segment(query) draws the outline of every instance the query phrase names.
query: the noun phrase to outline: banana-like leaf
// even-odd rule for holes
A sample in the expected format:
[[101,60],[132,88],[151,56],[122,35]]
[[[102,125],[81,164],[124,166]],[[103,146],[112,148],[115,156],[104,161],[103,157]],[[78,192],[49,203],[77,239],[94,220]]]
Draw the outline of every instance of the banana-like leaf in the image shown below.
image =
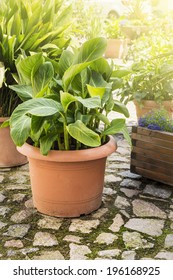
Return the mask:
[[129,112],[126,106],[122,103],[116,100],[115,102],[114,100],[114,104],[113,111],[120,112],[118,113],[124,114],[124,116],[128,118],[129,116]]
[[65,72],[72,64],[73,60],[73,56],[74,56],[72,52],[68,50],[64,50],[60,58],[59,63],[59,73],[61,78]]
[[96,147],[101,145],[101,143],[99,135],[91,130],[92,129],[87,128],[84,123],[83,123],[79,120],[78,119],[75,123],[71,124],[68,125],[67,128],[68,133],[75,139],[81,143],[87,146],[92,147]]
[[90,98],[86,98],[84,99],[79,96],[80,97],[76,96],[76,99],[85,107],[90,109],[94,108],[92,109],[97,108],[101,108],[101,100],[99,96],[92,97]]
[[119,132],[124,128],[125,124],[125,119],[116,119],[112,121],[111,120],[110,126],[106,127],[108,128],[106,129],[102,132],[102,135],[111,135],[115,134]]
[[41,136],[40,143],[40,150],[41,154],[45,155],[46,156],[51,149],[51,148],[53,144],[57,139],[57,134],[50,133],[46,135],[42,137]]
[[23,102],[33,98],[33,91],[31,86],[27,85],[13,85],[9,86],[9,88],[16,92],[19,97]]
[[17,146],[21,146],[25,143],[28,138],[30,134],[31,128],[31,118],[29,116],[25,115],[23,115],[23,117],[16,120],[15,125],[16,126],[11,126],[10,132],[13,140],[16,145]]
[[102,38],[94,38],[84,43],[80,49],[80,50],[75,56],[74,61],[74,65],[73,65],[68,69],[65,72],[63,76],[63,82],[65,90],[66,91],[67,91],[70,84],[75,76],[83,70],[94,61],[100,58],[104,54],[106,47],[106,39]]
[[65,112],[67,111],[69,105],[73,102],[77,101],[76,97],[71,94],[70,93],[61,91],[60,94],[61,103]]
[[91,97],[98,96],[102,99],[104,95],[106,89],[103,87],[94,87],[88,84],[87,83],[87,88],[89,93]]
[[47,61],[42,64],[41,64],[35,73],[34,77],[33,78],[33,85],[35,93],[36,94],[37,94],[42,91],[45,87],[47,87],[49,83],[52,79],[54,75],[54,69],[52,63],[48,61]]
[[62,110],[62,109],[61,105],[57,102],[53,100],[44,98],[34,98],[36,99],[31,99],[19,105],[14,111],[11,116],[10,121],[11,131],[11,135],[15,144],[19,146],[23,145],[29,136],[31,129],[31,117],[28,116],[28,114],[36,116],[40,116],[45,117],[53,115],[57,113]]
[[126,126],[124,126],[121,130],[121,131],[123,134],[125,139],[126,139],[130,146],[132,146],[132,143],[131,138],[129,134],[128,130]]
[[17,61],[17,62],[16,66],[22,83],[23,80],[26,83],[31,84],[31,74],[33,70],[33,69],[37,64],[37,69],[35,69],[35,72],[44,61],[43,57],[41,53],[40,53],[33,55],[25,58],[25,59]]
[[107,43],[106,39],[101,37],[97,38],[95,38],[87,41],[82,45],[74,60],[74,63],[77,64],[81,63],[94,61],[97,59],[102,57],[106,49]]

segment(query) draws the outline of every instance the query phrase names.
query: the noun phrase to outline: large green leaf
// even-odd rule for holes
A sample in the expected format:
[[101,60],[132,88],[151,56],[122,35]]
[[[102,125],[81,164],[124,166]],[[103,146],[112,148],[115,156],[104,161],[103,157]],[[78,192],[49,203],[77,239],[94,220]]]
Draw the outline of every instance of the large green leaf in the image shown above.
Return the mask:
[[65,91],[67,91],[70,84],[75,76],[79,73],[89,65],[95,60],[99,59],[103,55],[106,48],[106,39],[102,38],[95,38],[90,40],[89,40],[83,44],[79,51],[75,56],[74,61],[74,65],[73,65],[68,69],[65,72],[63,76],[63,82],[65,89]]
[[33,98],[33,91],[31,86],[27,85],[11,85],[13,86],[9,86],[9,88],[16,92],[19,97],[22,101],[26,101]]
[[76,99],[85,107],[90,109],[95,108],[101,108],[101,100],[99,96],[97,96],[89,98],[84,99],[80,97],[76,96]]
[[81,143],[87,146],[92,147],[96,147],[101,145],[101,143],[99,135],[91,130],[92,129],[87,128],[80,120],[77,120],[76,122],[67,126],[68,133],[75,139]]
[[35,93],[37,94],[42,91],[45,87],[47,87],[49,83],[52,79],[54,75],[54,69],[52,64],[50,63],[52,62],[47,61],[40,65],[35,74],[33,78],[33,84]]
[[101,58],[95,61],[91,64],[91,68],[97,73],[99,73],[106,79],[104,80],[109,80],[110,77],[112,73],[112,69],[107,60],[103,58]]
[[102,135],[112,135],[117,133],[121,131],[125,125],[125,119],[116,119],[112,121],[110,125],[111,126],[106,127],[108,128],[106,129],[102,132]]
[[14,141],[16,145],[21,146],[25,142],[29,135],[31,127],[31,119],[28,115],[28,114],[36,116],[40,116],[45,117],[53,115],[62,110],[61,105],[57,102],[53,100],[44,98],[40,98],[36,99],[31,99],[21,104],[16,108],[12,114],[10,119],[11,133],[13,140]]
[[81,46],[79,51],[76,56],[74,62],[76,64],[87,62],[90,62],[102,57],[106,49],[107,44],[107,40],[105,38],[99,37],[100,38],[95,38],[87,41]]
[[35,69],[35,72],[44,61],[43,57],[41,53],[40,53],[27,57],[24,59],[18,61],[16,66],[22,83],[23,80],[26,83],[31,84],[31,74],[33,70],[34,67],[37,66],[37,69]]
[[90,63],[91,62],[85,62],[87,63],[82,63],[70,66],[65,72],[62,78],[63,83],[64,87],[64,90],[67,91],[68,91],[69,86],[72,81],[73,81],[74,77],[87,67]]
[[62,77],[66,70],[72,65],[73,59],[74,56],[72,52],[68,50],[64,50],[60,58],[59,63],[59,73],[61,77]]
[[13,140],[16,145],[17,146],[21,146],[25,143],[28,138],[30,134],[31,128],[31,118],[29,116],[25,115],[23,115],[23,117],[16,120],[15,125],[16,126],[11,125],[11,129],[10,130],[11,136]]

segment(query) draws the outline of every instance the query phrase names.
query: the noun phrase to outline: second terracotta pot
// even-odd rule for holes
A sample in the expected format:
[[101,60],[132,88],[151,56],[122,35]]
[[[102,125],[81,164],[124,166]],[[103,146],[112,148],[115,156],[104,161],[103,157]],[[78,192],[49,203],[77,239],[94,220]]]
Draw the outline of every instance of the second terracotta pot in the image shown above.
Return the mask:
[[[27,157],[19,153],[16,148],[15,144],[14,144],[10,135],[10,128],[8,127],[4,127],[6,128],[0,128],[0,167],[11,167],[20,166],[28,162]],[[1,116],[0,121],[0,125],[6,120],[8,119],[6,118],[2,118]]]
[[116,150],[116,144],[114,139],[112,136],[108,143],[100,147],[77,151],[50,151],[48,156],[41,155],[39,149],[28,144],[24,144],[22,147],[18,147],[18,150],[23,154],[27,156],[29,161],[31,183],[34,206],[42,213],[53,216],[62,217],[77,217],[81,215],[90,213],[100,207],[102,200],[102,196],[104,181],[105,165],[107,156]]
[[150,100],[143,100],[140,104],[136,101],[134,99],[133,103],[134,102],[136,108],[136,112],[137,118],[139,118],[143,116],[148,113],[154,109],[164,108],[168,113],[168,114],[172,119],[173,115],[173,102],[172,100],[166,101],[162,101],[162,103],[161,104],[154,102],[156,101]]

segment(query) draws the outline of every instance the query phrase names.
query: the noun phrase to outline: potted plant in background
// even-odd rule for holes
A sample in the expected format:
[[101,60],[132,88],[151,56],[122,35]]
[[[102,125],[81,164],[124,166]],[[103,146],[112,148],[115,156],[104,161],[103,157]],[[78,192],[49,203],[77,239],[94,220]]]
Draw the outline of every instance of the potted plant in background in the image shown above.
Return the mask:
[[173,108],[173,81],[172,77],[173,69],[173,42],[171,41],[170,34],[167,37],[165,33],[163,39],[163,34],[156,35],[156,31],[150,35],[152,36],[143,36],[136,41],[129,51],[127,59],[131,60],[134,62],[126,69],[129,70],[129,75],[125,77],[124,81],[124,85],[120,92],[121,100],[124,100],[126,104],[129,101],[134,101],[136,108],[137,119],[138,118],[155,108],[159,108],[163,106],[168,112],[170,116],[172,116]]
[[131,40],[133,40],[137,38],[143,34],[147,34],[150,28],[149,25],[149,18],[151,17],[148,5],[146,0],[131,0],[129,1],[123,1],[124,7],[125,5],[126,10],[124,14],[124,20],[121,21],[121,30],[124,35]]
[[172,170],[173,166],[173,120],[169,118],[168,114],[164,109],[160,110],[155,109],[149,113],[139,119],[137,128],[135,125],[132,129],[132,142],[131,165],[131,172],[136,173],[148,178],[165,183],[169,185],[173,186]]
[[[15,61],[20,54],[30,55],[31,53],[42,52],[56,65],[56,60],[60,55],[63,49],[67,47],[69,43],[69,39],[65,37],[63,33],[69,25],[68,20],[70,8],[62,9],[62,0],[57,0],[52,2],[48,1],[41,1],[29,0],[31,1],[18,0],[20,1],[1,0],[0,23],[0,69],[1,73],[0,92],[0,124],[2,124],[6,119],[10,117],[14,109],[21,101],[14,91],[8,87],[8,85],[17,84],[16,75],[17,71],[15,65]],[[14,166],[26,163],[27,159],[18,153],[14,144],[10,137],[9,128],[0,128],[0,167]]]
[[105,20],[105,22],[104,31],[105,29],[105,35],[107,39],[107,48],[105,53],[105,57],[108,58],[118,58],[120,59],[124,57],[127,51],[127,39],[125,39],[120,28],[120,25],[121,19],[117,19],[112,17]]
[[108,114],[112,111],[117,111],[128,117],[129,115],[125,105],[113,99],[113,93],[115,78],[112,77],[113,69],[103,57],[106,47],[106,40],[103,38],[96,38],[85,42],[79,49],[73,51],[65,50],[60,57],[58,71],[54,69],[53,64],[39,56],[39,54],[17,61],[17,67],[20,78],[20,84],[12,87],[23,99],[28,100],[17,106],[10,119],[11,135],[20,152],[28,157],[30,169],[30,174],[34,205],[40,212],[54,216],[73,217],[89,213],[97,209],[101,205],[106,157],[116,150],[116,144],[113,138],[107,136],[122,131],[127,139],[129,138],[125,124],[125,119],[122,118],[109,121]]

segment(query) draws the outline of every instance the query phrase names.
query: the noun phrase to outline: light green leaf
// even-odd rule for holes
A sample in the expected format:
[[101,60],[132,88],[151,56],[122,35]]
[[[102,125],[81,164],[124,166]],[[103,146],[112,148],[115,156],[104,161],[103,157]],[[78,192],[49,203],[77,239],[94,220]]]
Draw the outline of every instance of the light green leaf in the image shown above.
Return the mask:
[[81,46],[79,51],[75,58],[75,64],[87,62],[90,62],[102,57],[106,49],[107,44],[107,40],[105,38],[99,37],[100,38],[95,38],[87,41]]
[[97,96],[89,98],[84,99],[80,97],[76,96],[76,99],[85,107],[90,109],[95,108],[101,108],[101,100],[99,96]]
[[88,84],[87,83],[87,88],[89,93],[91,97],[98,96],[102,99],[103,96],[105,92],[105,88],[103,87],[94,87]]
[[63,82],[65,89],[66,92],[68,88],[74,77],[83,70],[95,60],[99,59],[103,55],[106,48],[106,39],[102,38],[95,38],[90,40],[89,40],[83,44],[76,56],[75,55],[74,64],[70,68],[66,70],[63,76]]
[[17,146],[21,146],[25,143],[28,138],[30,134],[31,128],[31,118],[26,115],[23,115],[23,117],[16,120],[15,125],[16,126],[14,126],[10,124],[11,128],[10,130],[11,136],[14,142]]
[[125,119],[116,119],[112,121],[110,125],[111,126],[106,127],[108,128],[102,132],[102,135],[112,135],[117,133],[121,131],[125,125]]
[[65,112],[67,111],[69,105],[73,102],[77,101],[76,97],[75,97],[72,95],[70,93],[61,91],[60,93],[61,103]]
[[121,130],[121,131],[123,134],[125,139],[126,139],[130,146],[132,146],[132,143],[131,138],[129,134],[128,130],[126,126],[124,126]]
[[31,80],[32,80],[31,74],[33,70],[33,69],[36,65],[38,67],[34,70],[36,71],[39,67],[44,61],[44,60],[41,53],[39,53],[34,55],[26,57],[27,58],[18,61],[16,65],[19,75],[21,79],[21,83],[23,81],[28,84],[31,84]]
[[22,101],[26,101],[33,98],[33,91],[31,86],[27,85],[11,85],[13,86],[9,86],[9,88],[16,92],[19,97]]
[[57,134],[50,133],[46,135],[42,137],[41,136],[40,143],[40,148],[41,154],[45,155],[46,156],[51,149],[53,144],[57,139]]
[[68,50],[64,50],[60,58],[59,63],[59,73],[61,77],[62,77],[65,72],[72,64],[73,60],[73,56],[74,56],[72,52]]
[[40,65],[33,78],[33,84],[35,93],[37,94],[42,91],[45,87],[47,87],[49,83],[52,79],[54,75],[54,69],[52,64],[50,63],[52,62],[47,61]]
[[109,126],[110,124],[110,122],[108,118],[104,115],[100,113],[98,113],[97,116],[99,119],[100,120],[104,123]]
[[81,143],[87,146],[92,147],[96,147],[101,145],[101,143],[99,135],[91,130],[92,129],[87,128],[80,120],[77,120],[76,122],[67,126],[68,133],[75,139]]
[[118,113],[124,114],[124,116],[128,118],[129,116],[129,112],[126,106],[122,103],[118,101],[114,101],[114,104],[113,111],[120,112]]
[[62,109],[61,105],[57,102],[53,100],[44,98],[40,98],[36,99],[31,99],[21,104],[16,108],[12,114],[10,119],[11,135],[16,145],[21,146],[25,142],[29,135],[31,128],[31,118],[28,114],[36,116],[40,116],[45,117],[53,115],[57,113]]
[[62,78],[63,83],[65,91],[67,91],[70,84],[73,80],[76,75],[78,74],[87,67],[90,63],[91,62],[85,62],[87,63],[82,63],[70,66],[65,72]]

